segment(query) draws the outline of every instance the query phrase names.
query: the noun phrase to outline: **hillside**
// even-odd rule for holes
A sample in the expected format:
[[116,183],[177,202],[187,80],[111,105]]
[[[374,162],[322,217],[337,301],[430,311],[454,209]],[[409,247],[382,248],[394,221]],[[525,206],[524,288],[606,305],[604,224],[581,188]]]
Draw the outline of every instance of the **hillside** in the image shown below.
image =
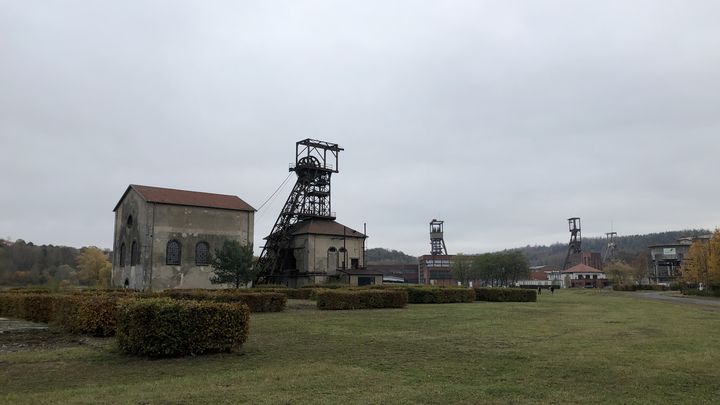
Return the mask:
[[[681,237],[702,235],[712,233],[708,230],[698,229],[696,230],[690,230],[672,231],[639,235],[618,236],[616,240],[616,250],[619,257],[628,260],[635,257],[647,255],[647,247],[651,245],[669,243],[674,243]],[[558,243],[547,246],[527,246],[518,248],[528,259],[531,266],[536,265],[553,265],[562,266],[567,253],[567,244]],[[585,251],[591,251],[604,252],[607,242],[605,238],[582,238],[582,249]]]
[[71,247],[47,245],[38,245],[18,239],[14,242],[0,240],[0,285],[40,285],[59,280],[68,280],[72,283],[77,283],[76,258],[81,250]]
[[378,264],[417,264],[417,258],[396,250],[391,250],[383,248],[374,248],[366,250],[366,258],[367,264],[375,265]]

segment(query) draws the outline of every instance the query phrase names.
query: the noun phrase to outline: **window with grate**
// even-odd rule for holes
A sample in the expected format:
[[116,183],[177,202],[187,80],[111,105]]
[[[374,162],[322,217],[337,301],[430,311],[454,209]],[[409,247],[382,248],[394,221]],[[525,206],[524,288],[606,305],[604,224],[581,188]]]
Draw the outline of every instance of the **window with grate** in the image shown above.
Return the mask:
[[126,244],[122,243],[120,248],[119,257],[119,266],[124,268],[125,264],[126,246],[124,245]]
[[166,265],[181,265],[181,247],[180,243],[176,240],[172,240],[167,243],[166,254]]
[[130,265],[133,266],[139,264],[139,249],[138,245],[136,241],[133,241],[131,247]]
[[196,266],[205,266],[209,265],[209,247],[208,243],[204,242],[200,242],[196,244],[195,254],[196,262]]

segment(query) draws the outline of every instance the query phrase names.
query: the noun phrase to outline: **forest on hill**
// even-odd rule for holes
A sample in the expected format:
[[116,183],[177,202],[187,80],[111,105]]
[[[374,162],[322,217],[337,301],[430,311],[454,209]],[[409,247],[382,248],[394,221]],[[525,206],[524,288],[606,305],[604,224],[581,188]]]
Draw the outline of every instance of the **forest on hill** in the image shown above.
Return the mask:
[[375,265],[380,264],[417,264],[418,260],[417,257],[408,255],[400,251],[381,248],[374,248],[370,249],[367,249],[365,257],[367,264]]
[[[711,234],[711,231],[703,229],[672,231],[638,235],[624,235],[616,237],[616,251],[618,258],[632,264],[637,267],[644,267],[648,256],[648,246],[660,244],[676,243],[679,238]],[[507,251],[520,251],[527,259],[530,266],[549,265],[562,266],[566,256],[568,248],[567,243],[556,243],[551,245],[543,245],[529,246],[503,250]],[[367,249],[366,258],[368,264],[414,264],[418,262],[417,257],[408,255],[400,251],[383,248]],[[591,237],[582,239],[582,251],[592,251],[604,253],[607,243],[606,237]]]
[[44,245],[38,245],[19,239],[14,242],[0,239],[0,286],[11,286],[44,285],[52,287],[79,285],[96,285],[98,280],[101,276],[98,272],[103,271],[102,277],[109,279],[110,263],[108,259],[110,252],[101,250],[94,247],[76,248],[64,246]]
[[[702,229],[694,229],[692,230],[671,231],[639,235],[625,235],[616,237],[616,251],[619,258],[629,262],[639,257],[648,257],[648,246],[662,244],[675,243],[679,238],[711,234],[711,231]],[[568,247],[567,243],[557,243],[547,246],[528,246],[512,249],[521,251],[527,258],[530,266],[545,265],[562,266],[567,254]],[[603,253],[607,245],[607,241],[605,237],[582,238],[582,250]]]

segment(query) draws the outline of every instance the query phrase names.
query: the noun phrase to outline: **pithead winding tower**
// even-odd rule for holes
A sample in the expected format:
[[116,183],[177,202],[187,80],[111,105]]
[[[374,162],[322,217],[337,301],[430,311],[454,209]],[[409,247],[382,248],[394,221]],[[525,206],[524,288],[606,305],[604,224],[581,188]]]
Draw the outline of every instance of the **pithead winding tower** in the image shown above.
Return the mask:
[[295,172],[297,177],[296,182],[269,235],[257,263],[259,270],[258,283],[269,282],[275,277],[279,276],[285,262],[291,258],[293,253],[290,247],[292,236],[292,227],[300,221],[316,218],[334,220],[336,215],[331,209],[331,173],[338,173],[338,160],[339,152],[343,150],[340,145],[318,140],[306,139],[296,142],[296,154],[295,163],[290,165],[289,171]]
[[582,240],[581,235],[581,231],[580,218],[578,217],[568,218],[569,230],[571,235],[568,247],[568,252],[566,256],[563,266],[563,270],[568,269],[572,263],[571,258],[576,255],[582,252],[581,244]]
[[448,255],[443,235],[443,227],[444,221],[440,221],[434,218],[430,223],[431,255]]

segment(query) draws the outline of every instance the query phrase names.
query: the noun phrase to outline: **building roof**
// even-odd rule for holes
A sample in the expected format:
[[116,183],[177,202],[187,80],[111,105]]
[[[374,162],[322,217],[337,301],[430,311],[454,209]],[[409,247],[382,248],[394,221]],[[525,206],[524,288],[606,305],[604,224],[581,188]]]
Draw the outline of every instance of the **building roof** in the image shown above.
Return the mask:
[[315,234],[363,238],[367,236],[333,220],[316,218],[312,219],[304,220],[294,225],[292,232],[292,235],[310,234]]
[[130,184],[127,189],[113,210],[116,211],[124,198],[131,189],[135,190],[143,199],[150,203],[178,205],[244,211],[256,211],[254,208],[238,197],[233,195],[218,194],[174,189]]
[[563,270],[562,273],[603,273],[602,271],[587,265],[583,264],[579,264],[577,265],[572,267],[566,270]]
[[540,270],[535,270],[530,272],[530,279],[532,280],[539,281],[548,280],[548,276],[546,271]]

